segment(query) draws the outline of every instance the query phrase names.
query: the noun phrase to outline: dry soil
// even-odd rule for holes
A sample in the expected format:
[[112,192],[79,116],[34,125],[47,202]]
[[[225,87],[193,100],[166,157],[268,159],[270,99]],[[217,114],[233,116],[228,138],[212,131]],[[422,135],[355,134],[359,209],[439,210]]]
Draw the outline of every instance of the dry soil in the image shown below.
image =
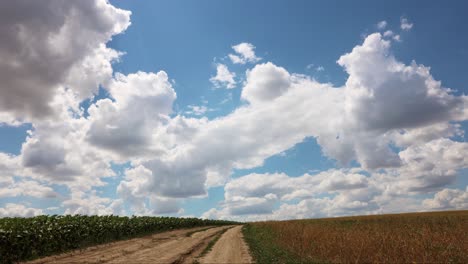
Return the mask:
[[[207,227],[178,230],[156,234],[149,236],[111,243],[88,248],[67,253],[48,257],[28,262],[32,264],[53,263],[123,263],[127,264],[136,263],[192,263],[196,260],[202,263],[250,263],[251,259],[246,245],[242,237],[241,226],[224,226],[222,227],[214,227],[203,231]],[[230,229],[225,232],[207,255],[202,258],[197,258],[212,239],[226,228]],[[198,230],[203,230],[188,236],[186,234]]]

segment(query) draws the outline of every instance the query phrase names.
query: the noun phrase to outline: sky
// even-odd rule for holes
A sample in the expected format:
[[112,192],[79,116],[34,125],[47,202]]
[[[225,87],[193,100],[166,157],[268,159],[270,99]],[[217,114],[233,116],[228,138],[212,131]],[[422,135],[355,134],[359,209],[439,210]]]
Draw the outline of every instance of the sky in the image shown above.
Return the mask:
[[251,221],[445,210],[468,209],[468,78],[466,63],[468,59],[468,22],[466,1],[437,2],[395,1],[149,1],[61,0],[33,1],[19,0],[0,3],[0,208],[0,217],[49,214],[158,215]]

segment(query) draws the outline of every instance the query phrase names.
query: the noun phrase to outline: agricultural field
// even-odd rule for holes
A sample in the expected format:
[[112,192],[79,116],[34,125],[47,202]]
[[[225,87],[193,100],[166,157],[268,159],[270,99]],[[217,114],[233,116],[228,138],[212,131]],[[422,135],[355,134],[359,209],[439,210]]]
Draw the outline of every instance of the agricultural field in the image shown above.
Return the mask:
[[96,216],[66,215],[64,216],[40,216],[29,218],[4,218],[0,219],[0,263],[8,263],[32,259],[53,254],[104,243],[172,230],[195,227],[228,225],[236,222],[216,220],[205,220],[194,218],[150,217],[142,217]]
[[0,218],[0,263],[13,263],[32,260],[31,264],[48,263],[139,263],[147,262],[186,263],[358,263],[468,263],[468,211],[458,211],[381,215],[281,221],[252,222],[241,225],[237,222],[188,218],[151,217],[87,216],[41,216],[30,218]]
[[419,213],[349,217],[286,221],[275,221],[251,223],[244,226],[243,231],[244,236],[253,256],[257,263],[363,263],[468,263],[468,211],[460,211]]

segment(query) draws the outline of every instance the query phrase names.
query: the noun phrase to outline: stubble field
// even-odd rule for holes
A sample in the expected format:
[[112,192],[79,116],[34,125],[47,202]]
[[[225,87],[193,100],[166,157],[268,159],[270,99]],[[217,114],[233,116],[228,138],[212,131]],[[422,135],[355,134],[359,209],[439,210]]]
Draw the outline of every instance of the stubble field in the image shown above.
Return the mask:
[[245,226],[243,232],[252,254],[258,263],[314,263],[318,262],[361,263],[460,263],[468,263],[468,211],[460,211],[419,213],[349,217],[286,221],[275,221],[251,223]]

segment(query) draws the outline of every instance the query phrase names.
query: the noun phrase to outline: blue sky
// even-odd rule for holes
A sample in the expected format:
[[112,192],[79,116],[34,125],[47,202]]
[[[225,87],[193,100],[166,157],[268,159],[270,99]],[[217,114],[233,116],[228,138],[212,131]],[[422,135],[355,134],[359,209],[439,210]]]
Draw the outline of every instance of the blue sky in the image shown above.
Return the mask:
[[[462,1],[424,3],[401,1],[367,1],[351,2],[329,1],[165,1],[90,1],[79,3],[60,3],[61,9],[54,9],[49,2],[26,4],[2,4],[12,15],[5,18],[4,34],[12,40],[0,44],[0,75],[5,81],[1,87],[0,114],[0,216],[58,213],[192,216],[249,220],[297,218],[433,210],[468,209],[467,174],[468,82],[465,64],[468,58],[466,3]],[[14,29],[21,24],[23,32]]]

